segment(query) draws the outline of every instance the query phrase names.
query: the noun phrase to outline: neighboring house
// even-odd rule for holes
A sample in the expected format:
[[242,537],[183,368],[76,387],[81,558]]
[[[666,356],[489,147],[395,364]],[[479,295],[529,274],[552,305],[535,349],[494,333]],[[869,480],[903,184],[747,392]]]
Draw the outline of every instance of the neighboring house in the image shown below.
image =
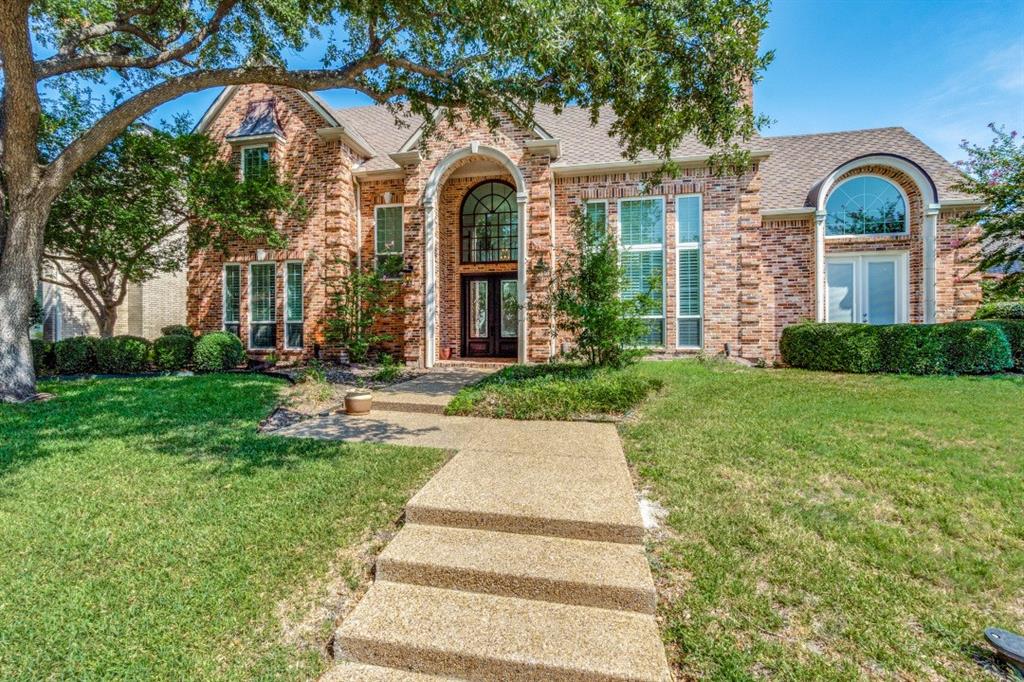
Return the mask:
[[384,106],[333,109],[314,94],[258,85],[225,88],[197,126],[218,141],[243,172],[271,162],[300,188],[310,208],[306,221],[282,224],[289,246],[277,251],[263,244],[235,242],[226,254],[210,249],[190,259],[187,320],[199,330],[228,329],[241,335],[251,353],[274,352],[283,358],[335,353],[324,337],[324,314],[332,262],[401,256],[405,264],[401,297],[405,313],[380,322],[395,338],[389,349],[412,363],[431,366],[449,350],[452,357],[514,357],[523,362],[546,362],[561,349],[544,309],[536,304],[571,245],[571,216],[580,207],[618,233],[631,292],[661,274],[661,307],[650,314],[647,342],[658,353],[725,353],[753,360],[775,360],[782,328],[807,319],[877,323],[943,321],[969,317],[981,298],[979,277],[972,273],[974,252],[951,220],[971,206],[971,200],[951,189],[958,173],[950,163],[902,128],[752,139],[753,167],[743,175],[716,177],[707,166],[708,149],[686,140],[673,155],[683,169],[679,176],[646,186],[658,164],[653,156],[626,162],[604,119],[592,128],[588,111],[568,106],[560,115],[539,107],[534,128],[525,128],[506,115],[495,132],[476,125],[440,125],[430,139],[421,140],[418,119],[400,127]]
[[[187,278],[184,271],[162,274],[144,284],[130,284],[124,301],[118,309],[118,318],[115,324],[115,335],[127,334],[153,339],[161,335],[160,328],[174,324],[185,324]],[[32,330],[33,337],[53,341],[80,335],[98,335],[98,328],[90,312],[73,291],[67,288],[48,283],[40,282],[37,288],[37,296],[44,308],[44,322]]]

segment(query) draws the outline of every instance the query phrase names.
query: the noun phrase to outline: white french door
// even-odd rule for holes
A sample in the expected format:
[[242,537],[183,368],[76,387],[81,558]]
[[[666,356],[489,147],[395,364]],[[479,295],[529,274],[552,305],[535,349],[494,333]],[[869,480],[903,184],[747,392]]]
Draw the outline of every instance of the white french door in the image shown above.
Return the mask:
[[909,304],[908,285],[908,258],[905,252],[895,253],[865,254],[846,254],[828,257],[826,272],[828,299],[826,322],[853,322],[873,324],[889,324],[907,322]]

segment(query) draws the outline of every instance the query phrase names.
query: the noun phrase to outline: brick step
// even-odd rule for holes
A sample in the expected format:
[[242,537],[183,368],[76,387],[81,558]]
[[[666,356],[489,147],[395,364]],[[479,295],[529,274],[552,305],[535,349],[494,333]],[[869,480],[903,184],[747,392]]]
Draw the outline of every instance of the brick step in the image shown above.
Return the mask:
[[462,450],[411,499],[406,508],[406,521],[413,523],[622,543],[641,544],[644,531],[627,466],[622,457],[553,455],[541,452],[520,453]]
[[642,546],[436,526],[407,524],[387,546],[376,562],[376,578],[380,580],[524,598],[653,614],[656,606],[655,588]]
[[570,680],[593,681],[632,680],[666,681],[670,678],[657,624],[653,616],[629,612],[377,581],[336,632],[336,652],[346,660],[430,674],[441,674],[475,680]]
[[375,666],[351,662],[343,661],[336,664],[321,677],[317,682],[440,682],[454,680],[454,678],[423,674],[399,669]]

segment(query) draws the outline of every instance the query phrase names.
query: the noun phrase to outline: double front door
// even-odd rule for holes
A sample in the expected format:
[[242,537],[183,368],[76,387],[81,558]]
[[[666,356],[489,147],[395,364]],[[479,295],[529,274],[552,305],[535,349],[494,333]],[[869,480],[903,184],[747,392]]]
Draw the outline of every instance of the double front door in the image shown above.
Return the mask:
[[462,314],[462,357],[516,357],[518,348],[517,299],[517,280],[515,274],[504,274],[463,276],[462,281],[461,308]]

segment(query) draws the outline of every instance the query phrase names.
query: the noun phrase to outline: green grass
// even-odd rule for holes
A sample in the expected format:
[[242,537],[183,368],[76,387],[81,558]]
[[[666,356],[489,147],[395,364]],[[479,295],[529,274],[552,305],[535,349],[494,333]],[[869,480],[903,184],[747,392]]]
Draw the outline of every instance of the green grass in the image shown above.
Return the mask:
[[460,391],[448,406],[447,413],[451,415],[470,415],[500,418],[561,420],[623,414],[637,405],[651,392],[660,388],[660,381],[642,375],[633,368],[622,370],[600,369],[570,364],[553,364],[549,365],[515,365],[504,369]]
[[651,547],[669,655],[682,676],[721,679],[994,679],[983,667],[994,665],[981,634],[990,624],[1020,631],[1024,621],[1024,377],[965,378],[837,375],[789,370],[746,370],[718,363],[674,362],[641,365],[642,374],[665,381],[665,388],[623,432],[628,456],[652,494],[668,509],[666,532]]
[[[360,570],[353,550],[395,519],[408,496],[442,460],[438,450],[335,444],[257,435],[257,422],[270,410],[282,384],[253,375],[210,375],[201,377],[54,383],[41,387],[58,395],[51,402],[0,409],[0,679],[234,679],[315,677],[326,664],[321,652],[330,634],[330,619],[316,618],[316,603],[332,605],[325,593],[329,582],[356,584]],[[297,637],[305,625],[313,631]]]

